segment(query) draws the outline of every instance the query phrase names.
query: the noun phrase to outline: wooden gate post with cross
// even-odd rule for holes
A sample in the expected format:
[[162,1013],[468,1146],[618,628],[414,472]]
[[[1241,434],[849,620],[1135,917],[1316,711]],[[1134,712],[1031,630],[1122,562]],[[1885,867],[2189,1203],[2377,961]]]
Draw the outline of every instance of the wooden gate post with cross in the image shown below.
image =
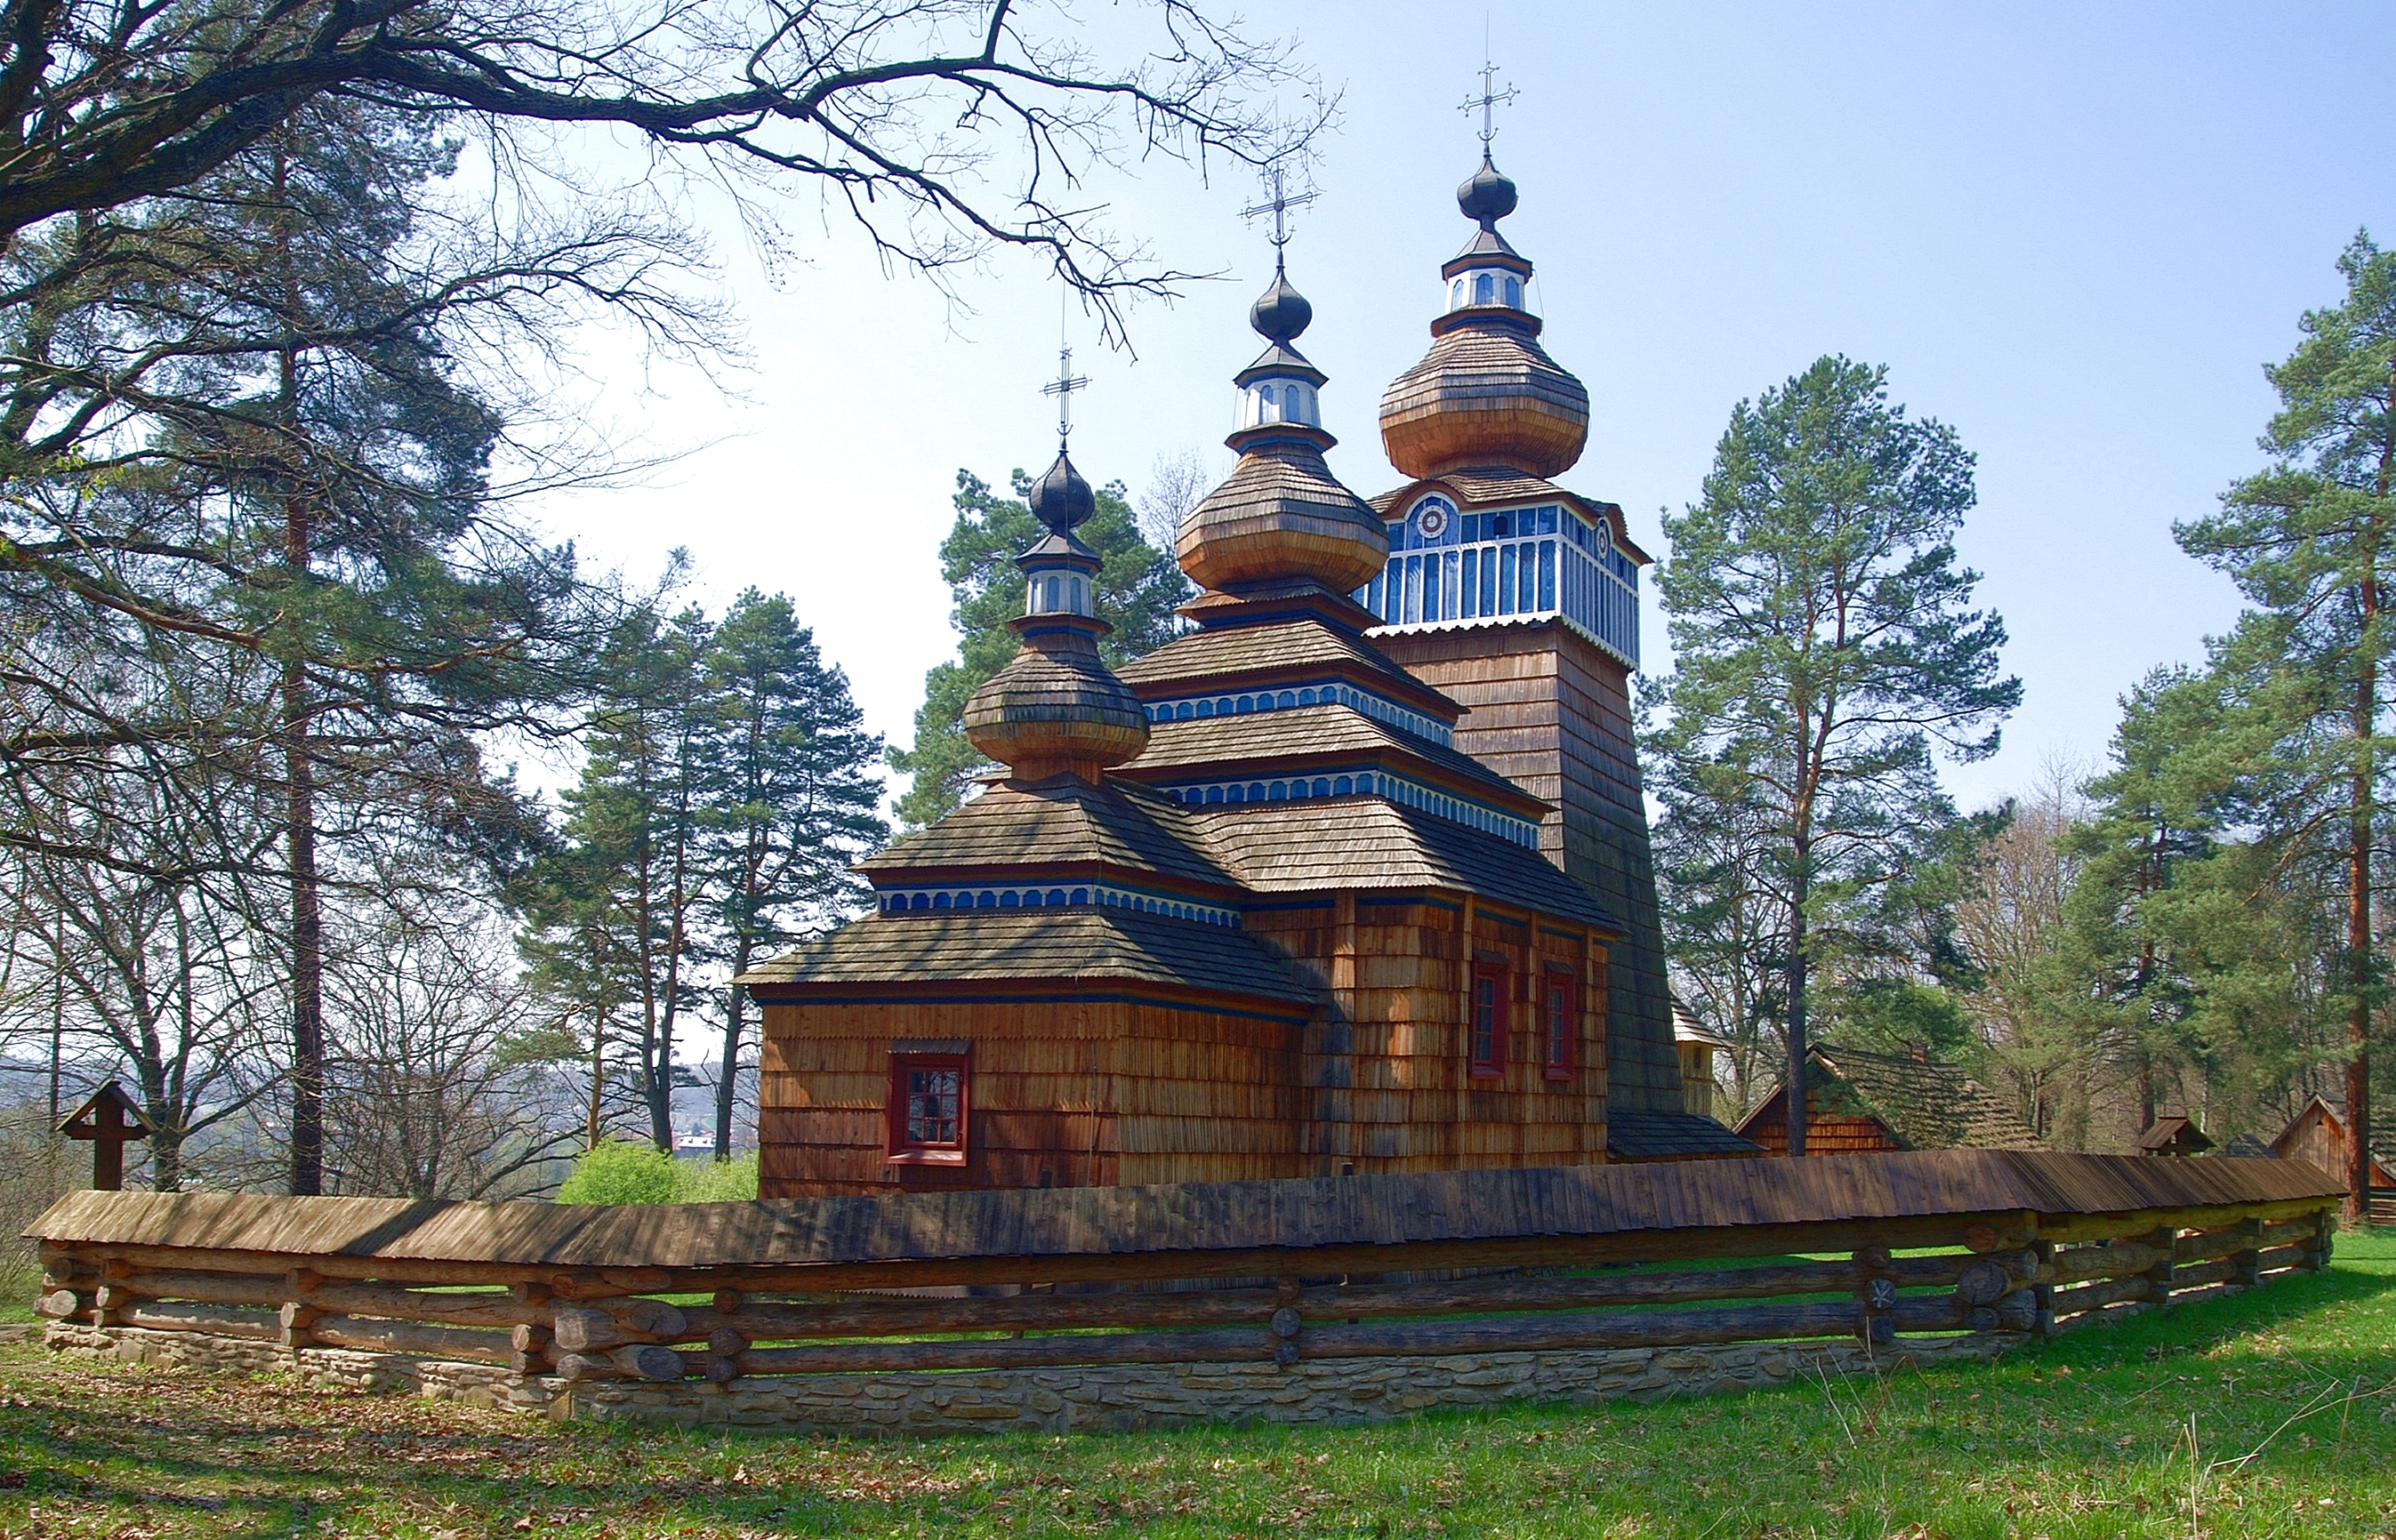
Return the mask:
[[124,1146],[128,1141],[148,1139],[152,1131],[150,1121],[140,1106],[126,1094],[117,1081],[111,1079],[60,1123],[57,1131],[68,1138],[93,1142],[93,1189],[117,1191],[123,1188]]

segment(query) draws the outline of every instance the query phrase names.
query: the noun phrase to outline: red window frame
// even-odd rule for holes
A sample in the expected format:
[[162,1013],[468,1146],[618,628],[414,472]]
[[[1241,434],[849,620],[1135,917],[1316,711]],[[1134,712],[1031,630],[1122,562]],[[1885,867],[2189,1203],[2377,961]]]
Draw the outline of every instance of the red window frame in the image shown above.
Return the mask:
[[[959,1165],[965,1163],[971,1138],[971,1057],[965,1054],[895,1052],[890,1055],[887,1097],[885,1104],[886,1163]],[[925,1137],[925,1133],[953,1133],[953,1137]],[[932,1078],[953,1074],[953,1082]]]
[[1542,1073],[1548,1081],[1570,1080],[1577,1070],[1579,1030],[1578,978],[1570,971],[1557,966],[1546,970],[1540,1004],[1542,1031]]
[[1504,1076],[1508,1054],[1509,1009],[1511,1002],[1511,972],[1501,963],[1475,962],[1472,973],[1472,987],[1467,1029],[1469,1075],[1474,1079],[1498,1079]]

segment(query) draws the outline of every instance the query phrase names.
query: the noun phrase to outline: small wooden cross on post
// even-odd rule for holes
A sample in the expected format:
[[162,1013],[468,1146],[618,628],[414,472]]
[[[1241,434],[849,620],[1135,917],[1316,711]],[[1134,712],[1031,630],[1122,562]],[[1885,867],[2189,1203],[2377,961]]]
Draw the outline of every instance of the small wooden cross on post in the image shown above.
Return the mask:
[[93,1188],[105,1191],[123,1189],[124,1146],[127,1141],[148,1139],[153,1129],[143,1110],[124,1091],[113,1078],[60,1124],[58,1132],[71,1139],[92,1141],[94,1145]]

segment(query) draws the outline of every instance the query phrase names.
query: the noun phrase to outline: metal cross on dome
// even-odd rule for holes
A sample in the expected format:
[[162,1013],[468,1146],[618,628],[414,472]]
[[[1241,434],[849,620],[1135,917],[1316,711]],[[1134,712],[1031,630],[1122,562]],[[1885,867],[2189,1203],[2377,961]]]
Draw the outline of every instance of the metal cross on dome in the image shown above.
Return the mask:
[[1293,195],[1285,192],[1284,166],[1276,163],[1267,170],[1267,179],[1271,194],[1271,199],[1240,211],[1243,218],[1255,219],[1269,212],[1274,217],[1271,242],[1276,250],[1277,268],[1280,263],[1282,251],[1288,242],[1286,212],[1312,204],[1317,195],[1313,191]]
[[[1058,429],[1061,453],[1069,439],[1072,425],[1071,400],[1074,392],[1086,388],[1090,382],[1087,378],[1075,376],[1072,370],[1072,348],[1069,340],[1060,340],[1059,368],[1058,379],[1042,386],[1042,394],[1057,398],[1058,405]],[[1064,331],[1065,320],[1060,312],[1060,334]],[[1070,302],[1070,288],[1066,297]]]
[[1459,111],[1469,114],[1477,109],[1481,113],[1482,122],[1479,136],[1487,158],[1495,135],[1493,110],[1496,105],[1511,104],[1517,94],[1511,83],[1505,92],[1496,92],[1493,88],[1497,70],[1484,54],[1484,67],[1480,73],[1483,82],[1483,92],[1479,97],[1468,100],[1460,105]]

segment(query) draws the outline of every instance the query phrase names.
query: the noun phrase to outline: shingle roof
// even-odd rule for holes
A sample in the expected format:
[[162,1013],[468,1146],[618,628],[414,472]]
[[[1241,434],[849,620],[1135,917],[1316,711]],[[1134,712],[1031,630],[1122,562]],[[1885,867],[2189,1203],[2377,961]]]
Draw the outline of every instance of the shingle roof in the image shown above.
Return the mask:
[[1261,894],[1349,890],[1361,892],[1435,889],[1475,894],[1554,916],[1576,919],[1618,934],[1619,926],[1592,893],[1533,850],[1443,817],[1371,796],[1212,806],[1197,816],[1218,856],[1250,891]]
[[1696,1114],[1609,1107],[1607,1114],[1607,1154],[1617,1161],[1648,1161],[1699,1157],[1747,1157],[1764,1154],[1762,1147],[1737,1135],[1714,1119]]
[[1260,624],[1214,626],[1177,639],[1118,669],[1117,675],[1146,699],[1190,692],[1172,685],[1200,686],[1205,682],[1240,678],[1337,672],[1452,722],[1463,713],[1459,706],[1393,663],[1361,636],[1348,633],[1311,617]]
[[1958,1067],[1843,1047],[1817,1049],[1810,1058],[1830,1077],[1822,1091],[1832,1095],[1843,1087],[1907,1147],[1913,1149],[1976,1148],[2036,1150],[2046,1148],[2006,1102]]
[[1153,983],[1311,1006],[1317,992],[1296,976],[1286,961],[1263,943],[1230,928],[1118,909],[1076,909],[919,913],[870,917],[752,969],[733,981],[746,986],[899,985],[949,982]]
[[1346,705],[1333,704],[1245,715],[1154,724],[1147,749],[1117,773],[1163,779],[1165,773],[1233,763],[1261,764],[1338,755],[1375,755],[1387,762],[1412,759],[1448,784],[1534,817],[1544,816],[1549,804],[1465,754],[1375,720]]
[[969,867],[1025,867],[1085,863],[1161,875],[1216,887],[1232,887],[1233,880],[1205,852],[1206,836],[1181,803],[1130,784],[1092,785],[1076,777],[1065,776],[1027,786],[1010,783],[992,788],[930,826],[859,863],[860,870],[880,877],[909,870]]

